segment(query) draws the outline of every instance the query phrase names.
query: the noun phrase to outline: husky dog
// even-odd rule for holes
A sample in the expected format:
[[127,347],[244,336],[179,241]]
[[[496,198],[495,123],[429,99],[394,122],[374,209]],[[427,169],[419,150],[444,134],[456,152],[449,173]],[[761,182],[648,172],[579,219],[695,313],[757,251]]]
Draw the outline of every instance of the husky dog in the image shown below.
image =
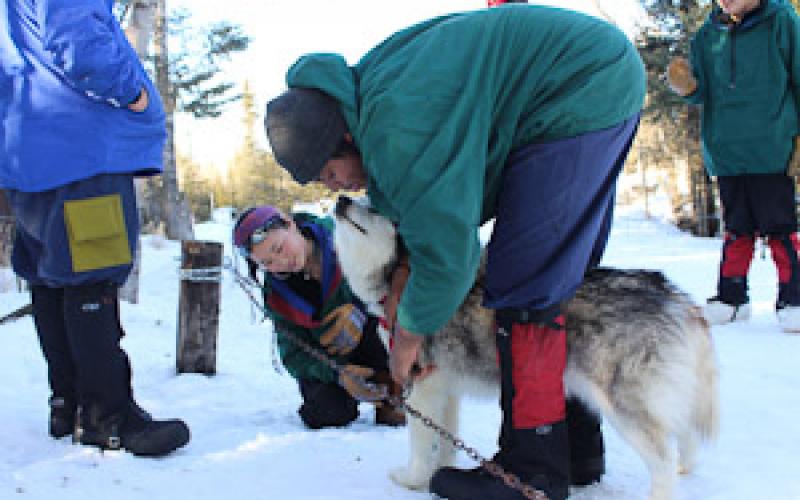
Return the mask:
[[[564,307],[568,345],[568,360],[564,378],[566,391],[606,418],[645,461],[651,476],[651,500],[671,500],[678,467],[685,473],[693,467],[698,443],[715,439],[718,431],[718,369],[707,322],[692,300],[658,272],[601,268],[589,271],[575,296]],[[497,395],[500,389],[492,311],[481,306],[485,258],[473,287],[454,316],[441,330],[426,338],[420,353],[419,365],[436,365],[432,374],[415,383],[407,403],[455,434],[458,430],[459,402],[463,395]],[[343,271],[353,291],[367,303],[376,305],[388,292],[391,275],[404,250],[392,223],[362,204],[341,196],[335,211],[334,242]],[[393,481],[410,489],[426,489],[435,470],[454,463],[455,449],[415,418],[408,421],[410,447],[408,466],[391,472]]]

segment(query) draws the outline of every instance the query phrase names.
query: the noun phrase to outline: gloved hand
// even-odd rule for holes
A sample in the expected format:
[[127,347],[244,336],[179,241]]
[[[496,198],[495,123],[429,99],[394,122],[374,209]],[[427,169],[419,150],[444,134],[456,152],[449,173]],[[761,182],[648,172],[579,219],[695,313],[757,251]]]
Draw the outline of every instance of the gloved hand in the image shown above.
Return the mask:
[[384,400],[388,395],[388,389],[386,385],[373,383],[367,380],[376,373],[373,369],[362,365],[348,364],[340,374],[338,382],[352,397],[361,402],[374,402]]
[[667,69],[667,80],[670,87],[674,92],[682,96],[687,96],[693,93],[697,87],[697,81],[693,75],[688,61],[682,57],[675,57],[669,63]]
[[787,171],[787,175],[792,176],[796,176],[800,175],[800,136],[796,136],[794,142],[794,148],[788,167]]
[[345,304],[336,308],[323,318],[323,323],[327,324],[327,328],[319,340],[320,344],[325,348],[330,355],[344,355],[348,354],[356,348],[360,342],[363,335],[363,329],[367,319],[366,315],[353,304]]

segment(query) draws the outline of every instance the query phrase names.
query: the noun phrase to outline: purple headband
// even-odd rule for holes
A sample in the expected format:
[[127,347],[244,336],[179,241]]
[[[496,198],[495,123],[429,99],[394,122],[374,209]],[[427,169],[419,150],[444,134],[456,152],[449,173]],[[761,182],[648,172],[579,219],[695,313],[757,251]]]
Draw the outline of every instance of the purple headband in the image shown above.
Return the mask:
[[271,221],[276,218],[282,218],[277,209],[268,205],[263,205],[253,209],[246,214],[235,227],[233,233],[233,242],[236,247],[244,247],[252,235],[255,231],[265,226]]

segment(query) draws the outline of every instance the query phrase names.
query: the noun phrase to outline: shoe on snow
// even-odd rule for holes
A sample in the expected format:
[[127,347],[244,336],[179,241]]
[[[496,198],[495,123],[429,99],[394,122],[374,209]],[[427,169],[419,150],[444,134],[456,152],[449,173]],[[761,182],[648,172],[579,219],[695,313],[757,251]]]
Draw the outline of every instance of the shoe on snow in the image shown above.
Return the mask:
[[160,457],[168,454],[187,444],[190,439],[190,432],[188,426],[180,419],[156,420],[136,405],[131,405],[128,411],[105,417],[101,419],[92,418],[91,411],[86,416],[82,410],[79,414],[79,423],[73,440],[82,444],[96,446],[104,450],[112,450],[123,449],[135,455],[145,457]]
[[72,434],[75,429],[77,407],[75,403],[69,399],[62,397],[54,397],[50,397],[49,404],[50,408],[49,427],[49,435],[55,439],[59,439]]
[[[526,496],[521,492],[506,485],[504,481],[492,475],[480,467],[466,470],[449,467],[443,467],[434,474],[430,483],[430,492],[441,498],[451,500],[471,500],[475,499],[508,500],[525,500]],[[531,478],[525,478],[524,482],[545,493],[550,500],[565,500],[568,495],[568,488],[566,484],[552,484],[545,475],[537,475]]]
[[734,305],[723,302],[719,297],[711,297],[707,302],[704,308],[704,314],[708,322],[712,325],[721,325],[735,322],[746,321],[750,318],[751,312],[751,307],[749,303]]
[[777,313],[778,321],[783,331],[789,333],[800,333],[800,306],[781,305],[779,304],[777,308]]

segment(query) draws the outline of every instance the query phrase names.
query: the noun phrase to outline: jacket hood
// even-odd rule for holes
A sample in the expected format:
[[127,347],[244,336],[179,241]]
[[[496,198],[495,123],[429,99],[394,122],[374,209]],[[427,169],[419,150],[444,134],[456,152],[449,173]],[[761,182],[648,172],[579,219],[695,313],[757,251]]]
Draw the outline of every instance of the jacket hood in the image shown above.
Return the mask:
[[[794,8],[785,0],[761,0],[760,5],[753,11],[746,15],[738,29],[749,29],[759,24],[781,10],[787,8]],[[725,14],[716,2],[715,3],[709,15],[708,22],[717,29],[724,30],[730,29],[730,26],[722,22],[722,18]]]

